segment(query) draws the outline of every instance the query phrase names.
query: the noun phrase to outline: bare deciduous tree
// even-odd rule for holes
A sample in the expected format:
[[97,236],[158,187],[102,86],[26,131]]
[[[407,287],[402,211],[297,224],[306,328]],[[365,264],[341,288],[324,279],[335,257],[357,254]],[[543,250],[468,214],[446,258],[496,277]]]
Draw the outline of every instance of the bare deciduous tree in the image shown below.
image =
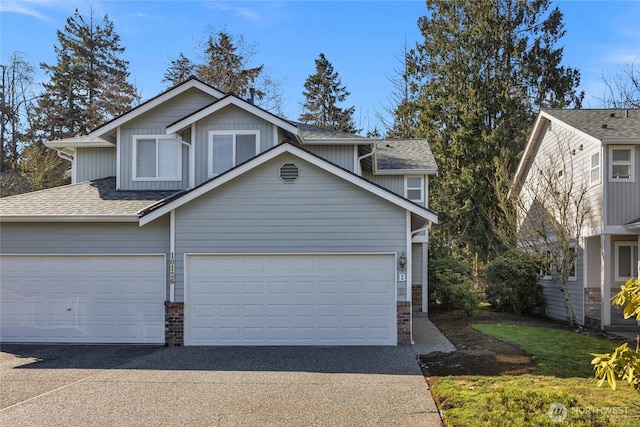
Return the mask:
[[639,60],[628,65],[625,69],[619,73],[613,75],[610,73],[603,75],[603,80],[605,84],[604,96],[600,100],[603,107],[620,109],[631,108],[640,108],[640,65]]
[[569,325],[575,325],[576,319],[570,288],[570,277],[574,275],[579,246],[586,229],[591,226],[592,216],[590,177],[590,170],[585,162],[576,161],[576,157],[581,152],[571,145],[572,139],[570,134],[561,134],[551,131],[552,138],[548,138],[540,149],[530,168],[525,181],[512,188],[508,198],[502,198],[506,221],[517,221],[516,227],[512,228],[512,233],[517,229],[517,244],[523,249],[539,257],[545,264],[545,276],[550,276],[564,297]]

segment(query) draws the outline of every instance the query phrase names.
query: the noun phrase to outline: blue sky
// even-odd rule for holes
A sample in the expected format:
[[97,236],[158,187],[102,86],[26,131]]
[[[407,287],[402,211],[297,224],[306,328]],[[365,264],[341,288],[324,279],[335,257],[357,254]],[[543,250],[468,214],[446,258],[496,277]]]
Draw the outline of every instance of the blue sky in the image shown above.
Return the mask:
[[[152,97],[167,87],[160,82],[168,64],[181,52],[194,59],[197,42],[205,37],[207,27],[224,28],[232,34],[243,35],[247,42],[257,44],[258,53],[253,58],[254,65],[264,64],[273,78],[280,80],[285,99],[284,112],[287,117],[296,119],[300,113],[304,80],[315,71],[314,59],[323,51],[351,93],[345,106],[355,105],[357,127],[368,129],[376,124],[376,112],[382,112],[393,87],[388,78],[399,64],[396,57],[406,42],[410,48],[421,39],[416,20],[426,13],[424,1],[115,1],[59,1],[55,0],[15,1],[1,0],[0,5],[0,59],[4,64],[12,52],[21,51],[27,60],[37,66],[40,62],[55,63],[56,30],[63,29],[66,18],[77,8],[86,14],[91,4],[98,15],[108,14],[126,50],[124,56],[130,63],[131,79],[142,93],[143,100]],[[579,69],[581,73],[581,89],[587,93],[583,107],[597,108],[604,89],[602,74],[616,73],[635,60],[640,63],[640,0],[599,1],[579,0],[558,0],[551,3],[559,6],[564,15],[567,34],[561,42],[565,49],[564,64]],[[37,79],[45,79],[40,72]]]

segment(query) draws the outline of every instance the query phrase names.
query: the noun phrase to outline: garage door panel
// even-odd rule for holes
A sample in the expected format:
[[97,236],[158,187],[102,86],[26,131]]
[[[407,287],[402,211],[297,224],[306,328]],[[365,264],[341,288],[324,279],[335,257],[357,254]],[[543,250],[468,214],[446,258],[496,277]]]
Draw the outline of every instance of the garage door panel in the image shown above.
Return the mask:
[[188,278],[185,297],[186,344],[194,345],[396,345],[395,260],[394,255],[353,255],[187,255],[186,269]]
[[1,316],[0,337],[3,342],[10,342],[155,343],[164,343],[165,256],[140,256],[136,255],[108,256],[0,256],[1,279],[0,300],[0,312]]

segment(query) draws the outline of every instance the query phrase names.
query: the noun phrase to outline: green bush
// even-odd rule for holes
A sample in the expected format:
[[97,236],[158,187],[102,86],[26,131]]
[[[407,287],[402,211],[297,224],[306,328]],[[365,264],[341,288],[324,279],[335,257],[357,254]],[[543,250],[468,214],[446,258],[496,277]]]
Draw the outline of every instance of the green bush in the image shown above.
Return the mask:
[[495,259],[486,266],[484,270],[485,277],[489,283],[485,292],[487,300],[496,311],[512,311],[519,315],[532,312],[536,307],[542,303],[542,287],[540,283],[540,264],[532,255],[516,250],[509,250],[501,256]]
[[429,281],[431,292],[441,307],[447,310],[451,310],[462,309],[468,316],[472,315],[474,310],[478,307],[480,300],[474,288],[472,277],[472,268],[466,264],[451,257],[430,260],[429,267]]

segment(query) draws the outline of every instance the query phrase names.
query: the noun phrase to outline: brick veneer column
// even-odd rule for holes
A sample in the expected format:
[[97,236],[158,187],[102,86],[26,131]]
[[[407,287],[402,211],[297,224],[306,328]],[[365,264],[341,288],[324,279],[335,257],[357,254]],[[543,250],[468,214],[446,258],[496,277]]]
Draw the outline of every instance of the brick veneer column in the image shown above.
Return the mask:
[[412,311],[417,312],[422,311],[422,285],[420,284],[413,284],[412,287]]
[[165,301],[165,342],[168,347],[177,346],[184,346],[184,303],[180,302],[173,302]]
[[397,345],[411,345],[411,301],[397,301]]

